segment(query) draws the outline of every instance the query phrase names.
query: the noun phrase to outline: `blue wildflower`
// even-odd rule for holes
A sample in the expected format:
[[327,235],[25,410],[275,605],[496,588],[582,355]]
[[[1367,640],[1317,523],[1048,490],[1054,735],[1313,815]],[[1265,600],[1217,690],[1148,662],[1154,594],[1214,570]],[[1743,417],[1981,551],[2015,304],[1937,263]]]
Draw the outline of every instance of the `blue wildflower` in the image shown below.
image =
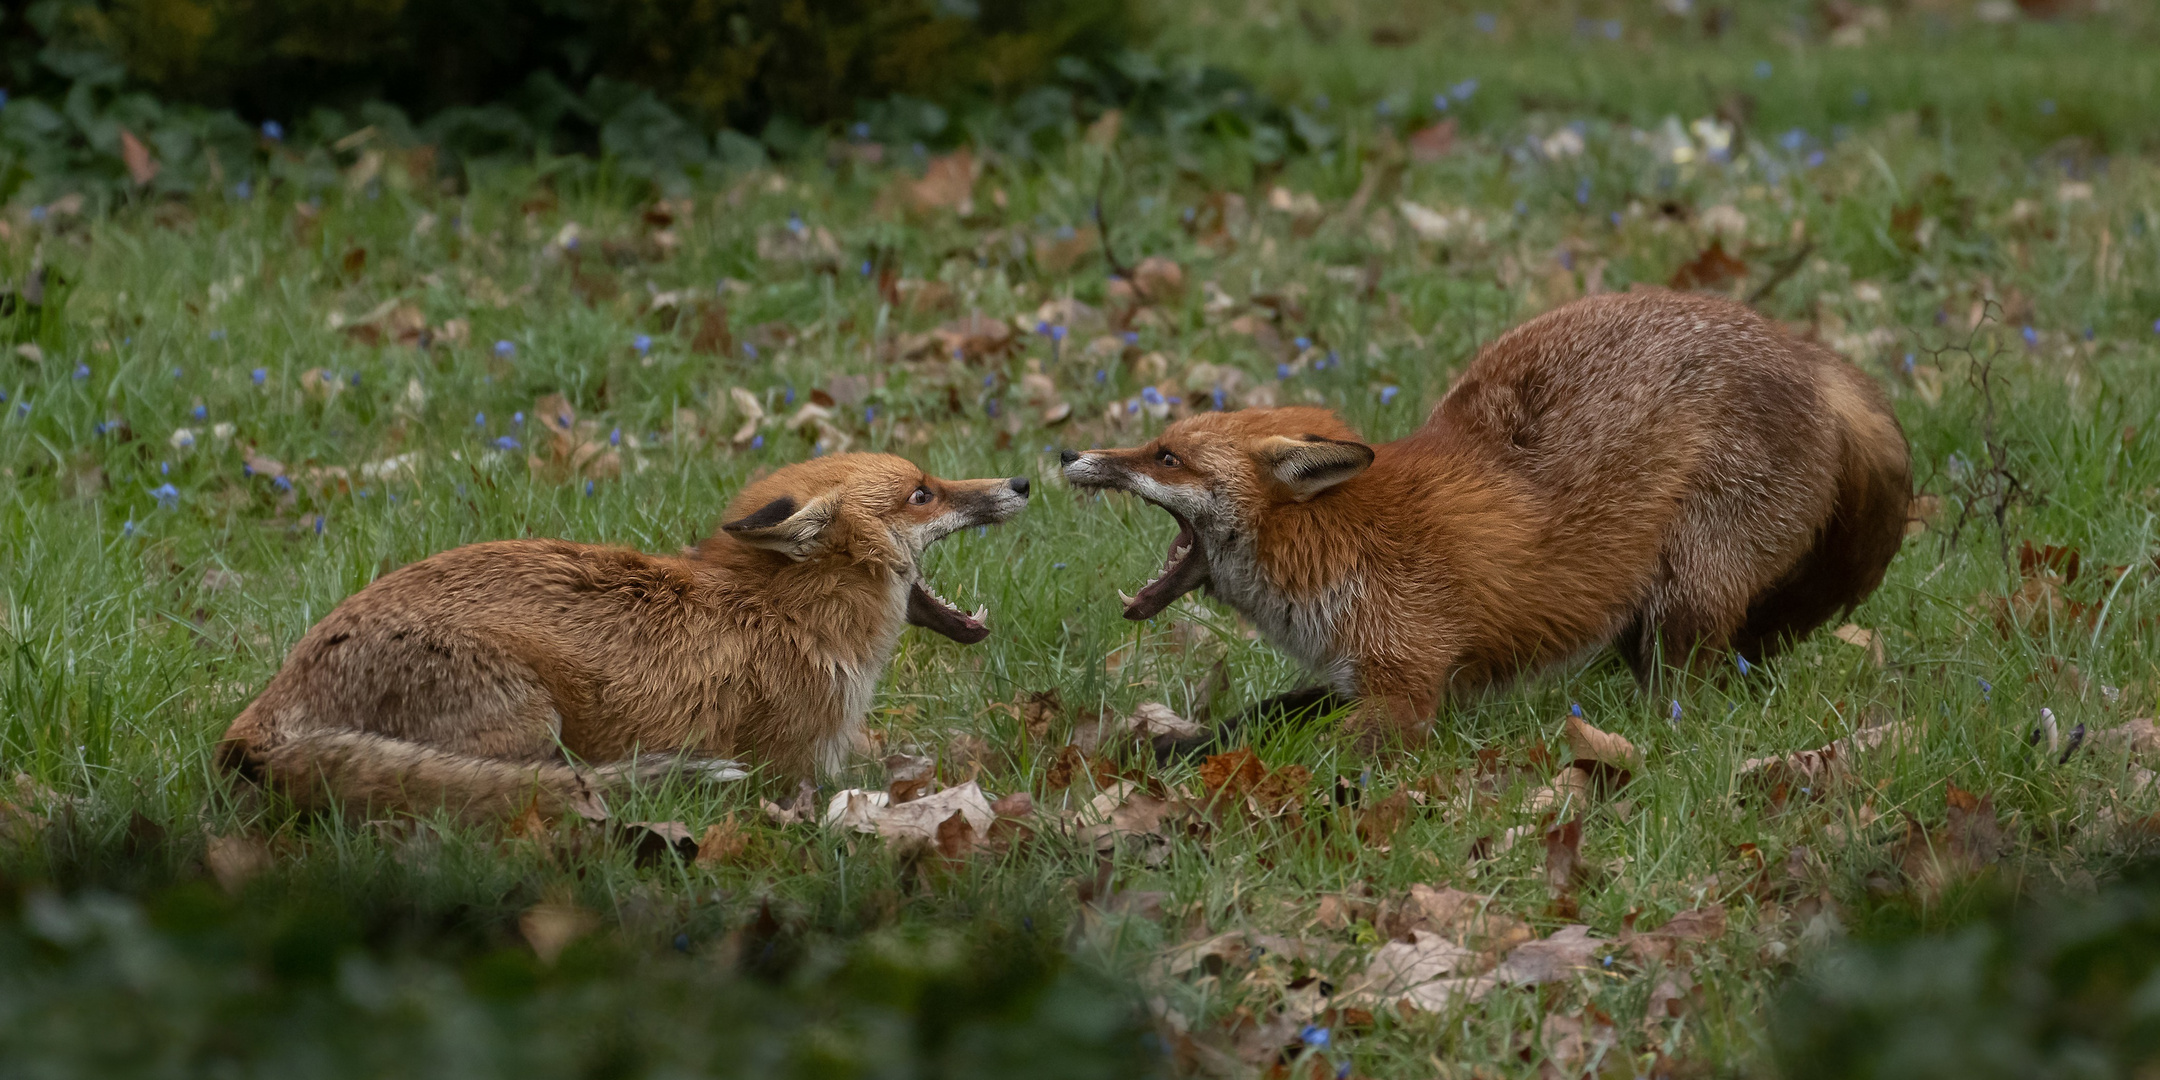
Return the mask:
[[1916,369],[1916,354],[1909,352],[1903,355],[1902,367],[1904,372],[1911,375]]
[[2029,348],[2037,345],[2038,337],[2036,329],[2029,325],[2025,325],[2021,331],[2021,336]]
[[798,213],[791,212],[787,222],[787,228],[792,232],[799,234],[803,233],[807,227]]
[[761,433],[753,436],[749,446],[753,450],[761,450],[765,444],[765,438]]
[[1068,564],[1062,562],[1053,563],[1053,570],[1061,570],[1066,569]]
[[168,482],[152,489],[149,492],[163,509],[176,509],[179,499],[179,493],[175,486]]
[[621,432],[619,426],[610,429],[609,442],[610,446],[619,446],[621,442]]
[[506,451],[516,450],[522,448],[519,440],[513,436],[506,434],[495,439],[493,445],[498,449]]
[[48,210],[46,206],[42,205],[33,205],[29,211],[29,217],[32,222],[43,222],[48,217]]
[[1330,1044],[1331,1034],[1328,1028],[1316,1025],[1307,1025],[1300,1031],[1299,1038],[1307,1047],[1325,1048]]
[[1789,152],[1798,152],[1805,146],[1807,135],[1803,129],[1796,127],[1789,130],[1779,137],[1779,142],[1782,148]]
[[635,351],[640,355],[648,354],[652,346],[652,338],[648,335],[640,334],[635,336],[632,343]]
[[796,399],[796,390],[791,384],[784,387],[784,392],[783,399],[785,404],[792,405]]
[[1226,411],[1226,395],[1225,391],[1222,387],[1218,386],[1212,390],[1212,400],[1215,411]]
[[873,264],[871,260],[865,260],[861,263],[860,270],[860,276],[867,278],[871,276],[873,272]]
[[986,373],[983,377],[982,386],[988,388],[995,385],[995,373]]
[[996,418],[1000,415],[1001,405],[1000,401],[994,397],[985,402],[985,411],[988,416],[992,418]]
[[137,527],[135,522],[131,519],[124,521],[122,529],[123,537],[133,537]]
[[1675,699],[1671,703],[1670,717],[1671,721],[1676,723],[1682,718],[1682,705]]
[[865,122],[857,122],[851,126],[850,130],[852,137],[859,141],[869,139],[871,132],[870,126]]
[[513,425],[522,426],[525,421],[525,414],[521,411],[515,411],[512,418]]
[[1445,92],[1441,92],[1434,95],[1432,99],[1432,105],[1435,111],[1446,111],[1449,106],[1449,100]]
[[318,537],[324,534],[326,523],[326,519],[320,515],[316,515],[314,519],[313,526],[314,532]]
[[1579,703],[1571,703],[1571,715],[1577,718],[1582,718],[1584,715],[1582,708]]
[[1390,385],[1382,388],[1380,394],[1381,403],[1384,405],[1391,403],[1394,398],[1399,394],[1400,390],[1399,386]]
[[350,385],[357,388],[361,385],[362,377],[360,372],[356,371],[350,374],[349,381]]
[[1144,387],[1141,393],[1142,401],[1151,406],[1159,406],[1165,403],[1163,396],[1155,386]]
[[261,134],[266,138],[273,141],[282,141],[285,133],[281,124],[274,120],[265,120],[261,125]]
[[1575,201],[1580,205],[1587,205],[1590,200],[1592,189],[1592,185],[1590,179],[1586,177],[1579,180],[1575,193]]
[[73,373],[73,377],[77,380],[83,380],[88,378],[91,374],[91,370],[87,364],[78,362]]
[[1310,348],[1312,343],[1308,337],[1300,336],[1294,339],[1294,346],[1301,351]]
[[1060,342],[1066,338],[1068,334],[1068,328],[1063,325],[1052,325],[1049,329],[1049,334],[1053,340]]
[[198,404],[193,408],[192,413],[193,417],[198,421],[206,418],[207,411],[206,406]]
[[[169,476],[170,472],[170,465],[168,461],[160,461],[159,466],[161,476]],[[190,440],[183,445],[191,445],[193,440]]]
[[226,332],[222,329],[212,329],[208,334],[209,340],[216,341],[224,340],[226,336]]
[[1750,673],[1751,667],[1749,663],[1744,656],[1736,653],[1735,656],[1736,664],[1739,672],[1742,676],[1746,676]]
[[282,474],[273,478],[273,485],[283,492],[289,492],[293,489],[293,485],[290,479]]
[[1826,161],[1826,156],[1824,152],[1820,150],[1815,150],[1809,154],[1806,160],[1806,165],[1811,168],[1820,166]]
[[1469,78],[1452,87],[1450,91],[1451,97],[1458,102],[1467,100],[1479,89],[1479,80],[1475,78]]
[[556,421],[559,428],[567,431],[571,426],[572,421],[569,413],[558,413],[556,417]]
[[1482,33],[1491,34],[1497,31],[1497,19],[1495,15],[1489,12],[1479,12],[1474,15],[1473,22],[1476,28]]
[[2044,99],[2039,102],[2038,108],[2040,113],[2044,115],[2054,115],[2058,109],[2055,100],[2051,99]]
[[1991,700],[1992,684],[1984,678],[1977,678],[1978,684],[1982,692],[1984,700]]
[[259,386],[265,385],[267,378],[267,369],[259,367],[251,371],[251,380],[254,385]]
[[242,180],[234,185],[231,191],[234,198],[241,201],[245,201],[251,198],[252,192],[252,183],[247,180]]
[[588,479],[585,484],[584,492],[587,497],[591,497],[594,493],[594,481]]
[[1753,67],[1754,76],[1759,79],[1767,79],[1772,76],[1774,69],[1772,63],[1766,60],[1758,60]]
[[496,341],[493,347],[494,354],[505,359],[514,356],[516,349],[515,343],[505,339]]
[[1603,27],[1605,37],[1609,40],[1620,40],[1623,30],[1623,23],[1618,19],[1605,20]]
[[1288,363],[1277,363],[1276,372],[1278,379],[1288,379],[1292,377],[1292,369]]
[[476,426],[485,426],[486,420],[484,410],[475,414],[474,422]]
[[1122,336],[1126,345],[1131,346],[1137,345],[1139,338],[1139,333],[1132,331],[1126,331]]
[[744,342],[742,348],[747,358],[755,360],[758,356],[758,351],[755,345],[748,342]]
[[866,406],[864,414],[864,420],[866,424],[874,423],[876,419],[877,411],[875,406]]
[[[1102,383],[1106,381],[1108,372],[1104,369],[1098,369],[1095,373],[1094,379],[1098,383]],[[2156,331],[2160,331],[2160,321],[2156,321],[2155,327]]]

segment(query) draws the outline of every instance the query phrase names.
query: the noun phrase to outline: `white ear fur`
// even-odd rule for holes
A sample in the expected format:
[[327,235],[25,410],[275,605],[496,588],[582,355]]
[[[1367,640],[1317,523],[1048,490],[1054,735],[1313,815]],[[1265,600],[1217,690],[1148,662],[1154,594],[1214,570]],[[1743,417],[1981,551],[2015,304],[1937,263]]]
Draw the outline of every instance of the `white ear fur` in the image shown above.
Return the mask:
[[1374,460],[1374,450],[1362,443],[1310,436],[1303,438],[1273,436],[1261,441],[1254,450],[1255,456],[1298,501],[1305,501],[1363,472]]
[[816,553],[822,545],[827,531],[836,517],[835,498],[829,494],[799,506],[792,497],[781,497],[735,521],[722,524],[722,531],[740,541],[758,547],[779,552],[798,562]]

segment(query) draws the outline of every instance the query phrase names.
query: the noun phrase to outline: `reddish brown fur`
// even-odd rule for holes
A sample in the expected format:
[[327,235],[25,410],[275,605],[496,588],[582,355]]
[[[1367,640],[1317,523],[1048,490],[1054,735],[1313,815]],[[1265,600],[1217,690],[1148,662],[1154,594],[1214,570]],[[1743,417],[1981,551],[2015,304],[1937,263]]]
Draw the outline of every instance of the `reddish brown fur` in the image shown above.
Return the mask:
[[[1212,592],[1257,621],[1270,636],[1367,704],[1365,721],[1422,729],[1444,694],[1475,690],[1611,643],[1646,681],[1663,665],[1702,665],[1737,648],[1758,661],[1871,594],[1900,543],[1910,482],[1905,440],[1878,387],[1823,347],[1790,337],[1738,303],[1648,289],[1580,300],[1520,326],[1485,348],[1415,434],[1375,448],[1362,472],[1344,449],[1356,436],[1325,409],[1297,408],[1204,414],[1176,422],[1148,447],[1075,455],[1067,470],[1076,483],[1134,490],[1191,518],[1218,504],[1228,520],[1215,536],[1197,519]],[[1310,456],[1328,459],[1344,478],[1301,500],[1272,471]],[[1238,583],[1235,550],[1248,539],[1256,582]]]
[[[1025,501],[1025,481],[939,481],[899,457],[855,453],[791,465],[746,488],[722,519],[731,523],[687,558],[551,540],[486,542],[444,552],[387,574],[341,604],[303,636],[265,691],[230,725],[219,756],[227,767],[268,780],[303,806],[414,810],[437,806],[475,818],[514,812],[536,798],[544,813],[591,805],[595,790],[634,778],[651,779],[689,762],[693,770],[736,757],[802,776],[844,752],[900,632],[921,547],[956,528],[1004,520]],[[800,559],[770,548],[772,531],[741,527],[782,498],[790,521],[816,524]],[[909,502],[919,484],[933,493],[927,506]]]

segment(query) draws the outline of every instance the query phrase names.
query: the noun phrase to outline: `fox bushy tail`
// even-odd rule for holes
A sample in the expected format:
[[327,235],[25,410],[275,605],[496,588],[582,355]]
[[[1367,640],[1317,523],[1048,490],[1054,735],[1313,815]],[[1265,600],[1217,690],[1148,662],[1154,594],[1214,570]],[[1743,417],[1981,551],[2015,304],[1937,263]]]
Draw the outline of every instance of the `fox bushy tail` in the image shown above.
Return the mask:
[[549,818],[572,814],[595,820],[608,816],[605,793],[687,774],[710,780],[736,779],[746,775],[732,762],[654,754],[587,768],[556,762],[518,762],[452,752],[382,735],[347,731],[323,731],[291,735],[264,746],[231,739],[219,747],[218,764],[226,771],[252,779],[282,793],[300,809],[373,814],[428,814],[439,808],[457,819],[500,820],[518,815],[530,807]]

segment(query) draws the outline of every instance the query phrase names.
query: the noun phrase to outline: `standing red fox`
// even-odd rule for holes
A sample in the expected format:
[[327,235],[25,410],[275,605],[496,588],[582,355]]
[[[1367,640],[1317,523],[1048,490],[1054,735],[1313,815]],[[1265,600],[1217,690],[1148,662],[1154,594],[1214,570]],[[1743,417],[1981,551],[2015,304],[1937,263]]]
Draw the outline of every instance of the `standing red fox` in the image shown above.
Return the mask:
[[1646,683],[1662,665],[1700,666],[1730,652],[1759,661],[1871,594],[1901,543],[1910,488],[1908,448],[1881,392],[1866,376],[1819,345],[1787,336],[1748,308],[1722,299],[1651,290],[1581,299],[1520,326],[1485,348],[1416,433],[1394,443],[1368,447],[1331,411],[1301,407],[1204,414],[1177,421],[1145,447],[1064,454],[1064,474],[1075,486],[1126,490],[1170,512],[1180,527],[1161,575],[1124,603],[1126,618],[1147,619],[1201,584],[1342,693],[1362,698],[1356,722],[1366,732],[1424,733],[1441,701],[1612,644]]
[[801,776],[840,764],[906,622],[970,644],[987,636],[983,611],[964,615],[925,586],[919,561],[928,545],[961,528],[1004,522],[1026,505],[1026,478],[945,481],[888,454],[843,454],[788,466],[747,487],[731,506],[718,533],[687,558],[549,540],[486,542],[443,552],[390,573],[343,602],[304,636],[264,692],[233,721],[218,751],[221,766],[279,788],[300,806],[415,812],[437,807],[474,819],[512,814],[536,800],[542,813],[597,812],[606,788],[681,772],[717,779],[741,777],[737,756]]

